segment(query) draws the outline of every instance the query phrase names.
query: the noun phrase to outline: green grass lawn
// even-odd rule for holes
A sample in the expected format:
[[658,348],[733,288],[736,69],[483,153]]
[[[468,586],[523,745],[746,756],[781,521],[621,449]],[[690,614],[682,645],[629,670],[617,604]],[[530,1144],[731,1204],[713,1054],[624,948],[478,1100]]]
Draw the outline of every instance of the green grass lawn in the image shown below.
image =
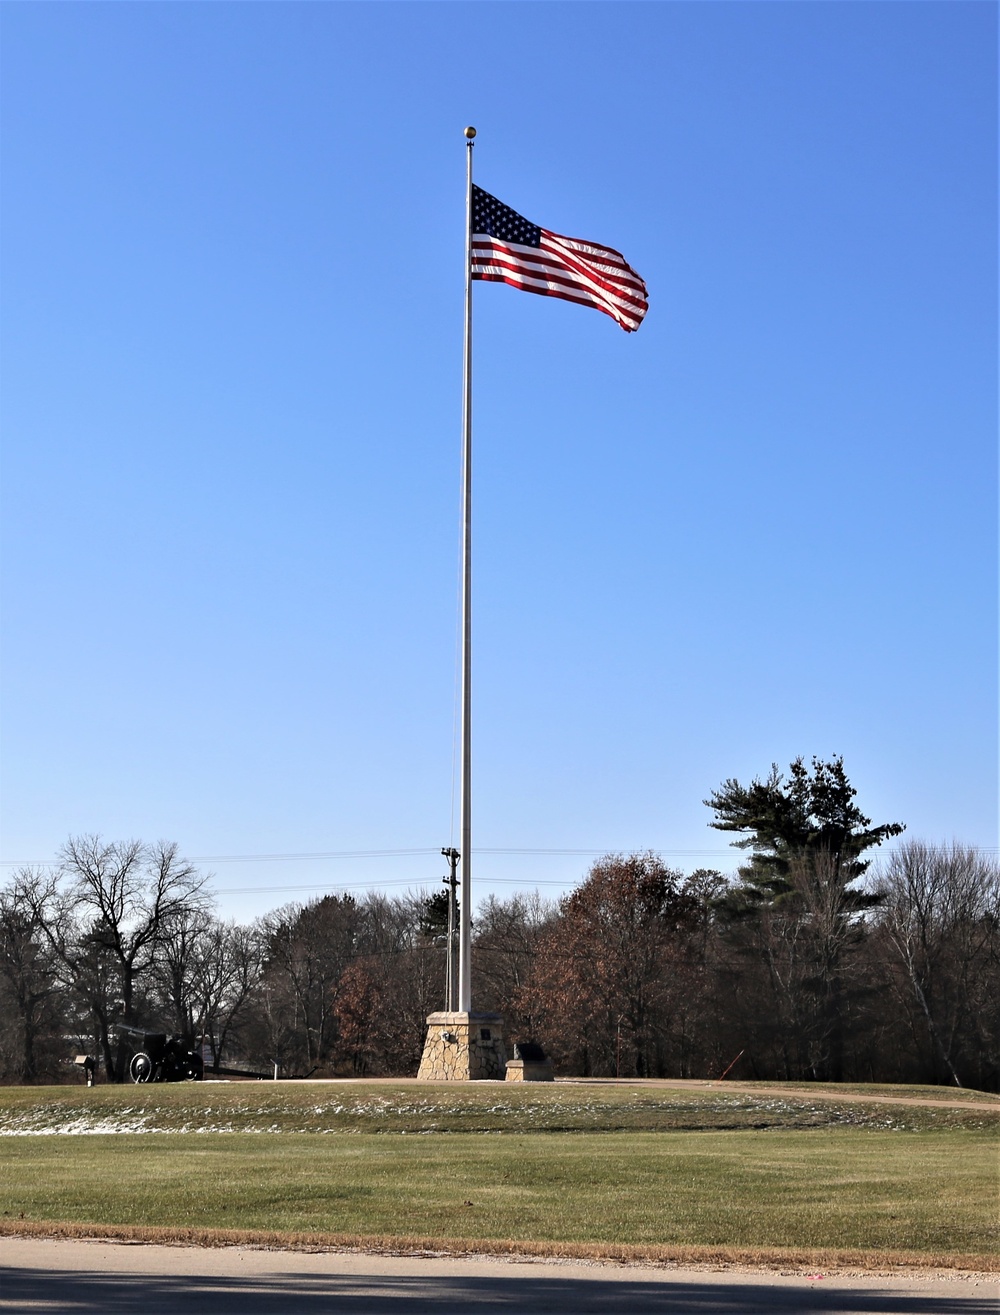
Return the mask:
[[359,1234],[769,1247],[857,1248],[972,1253],[996,1249],[996,1141],[984,1133],[893,1133],[837,1129],[811,1132],[551,1133],[538,1136],[359,1134],[341,1136],[228,1134],[9,1138],[5,1144],[0,1206],[6,1218]]
[[0,1225],[36,1221],[394,1237],[740,1248],[801,1248],[996,1256],[1000,1112],[939,1109],[796,1097],[775,1087],[751,1092],[561,1085],[261,1084],[0,1090],[0,1197]]

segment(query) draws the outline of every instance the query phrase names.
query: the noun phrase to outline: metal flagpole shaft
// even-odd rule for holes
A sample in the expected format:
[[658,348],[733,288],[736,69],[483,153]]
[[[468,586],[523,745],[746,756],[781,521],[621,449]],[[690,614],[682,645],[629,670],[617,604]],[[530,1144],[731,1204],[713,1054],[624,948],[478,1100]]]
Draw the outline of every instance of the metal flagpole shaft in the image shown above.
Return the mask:
[[462,626],[461,859],[461,887],[459,953],[459,1012],[471,1012],[471,862],[472,854],[471,831],[471,564],[472,444],[472,288],[471,265],[472,187],[472,155],[476,129],[468,126],[464,131],[467,142],[467,162],[463,400],[463,461]]

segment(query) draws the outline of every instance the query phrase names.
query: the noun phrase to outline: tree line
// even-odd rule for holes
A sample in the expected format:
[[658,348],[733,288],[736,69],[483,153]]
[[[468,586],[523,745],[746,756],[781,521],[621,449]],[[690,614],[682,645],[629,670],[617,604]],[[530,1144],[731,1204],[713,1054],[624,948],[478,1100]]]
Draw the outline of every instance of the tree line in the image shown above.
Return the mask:
[[[747,859],[733,875],[703,868],[683,875],[652,852],[607,855],[558,903],[535,894],[485,900],[474,918],[473,995],[476,1007],[504,1014],[508,1039],[540,1041],[563,1075],[715,1077],[832,1081],[943,1083],[1000,1090],[1000,866],[996,857],[957,843],[938,847],[907,838],[873,863],[873,852],[904,829],[897,823],[875,826],[860,812],[841,760],[813,760],[744,785],[730,779],[707,799],[716,828],[734,833]],[[204,1053],[207,1069],[342,1075],[411,1075],[418,1067],[428,1014],[444,1005],[447,908],[441,895],[334,894],[284,906],[248,924],[218,918],[206,879],[169,844],[107,842],[94,836],[70,839],[53,869],[23,869],[0,890],[0,1078],[10,1083],[73,1080],[67,1060],[75,1051],[96,1055],[105,1081],[125,1081],[129,1049],[118,1041],[120,1026],[172,1033]]]

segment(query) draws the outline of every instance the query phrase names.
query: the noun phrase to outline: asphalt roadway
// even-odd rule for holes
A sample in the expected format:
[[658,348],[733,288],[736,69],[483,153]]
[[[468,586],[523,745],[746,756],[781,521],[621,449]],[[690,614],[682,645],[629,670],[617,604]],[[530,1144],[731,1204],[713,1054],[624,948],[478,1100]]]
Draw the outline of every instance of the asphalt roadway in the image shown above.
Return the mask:
[[455,1315],[487,1309],[519,1315],[752,1315],[799,1312],[838,1315],[996,1315],[1000,1293],[995,1276],[946,1274],[883,1275],[774,1273],[727,1270],[660,1269],[576,1263],[503,1261],[491,1258],[389,1256],[339,1252],[309,1253],[230,1248],[218,1249],[3,1237],[0,1241],[0,1311],[31,1315],[366,1315]]

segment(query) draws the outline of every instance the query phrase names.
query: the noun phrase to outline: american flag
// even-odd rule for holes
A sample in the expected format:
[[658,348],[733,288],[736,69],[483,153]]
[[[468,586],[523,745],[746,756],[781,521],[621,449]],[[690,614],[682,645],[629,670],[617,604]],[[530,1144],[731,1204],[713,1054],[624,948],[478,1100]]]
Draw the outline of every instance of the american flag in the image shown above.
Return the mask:
[[619,252],[602,245],[562,236],[533,224],[488,193],[474,185],[472,201],[472,279],[504,282],[526,291],[561,298],[598,309],[611,316],[625,331],[637,330],[648,308],[646,286],[642,278],[629,266]]

